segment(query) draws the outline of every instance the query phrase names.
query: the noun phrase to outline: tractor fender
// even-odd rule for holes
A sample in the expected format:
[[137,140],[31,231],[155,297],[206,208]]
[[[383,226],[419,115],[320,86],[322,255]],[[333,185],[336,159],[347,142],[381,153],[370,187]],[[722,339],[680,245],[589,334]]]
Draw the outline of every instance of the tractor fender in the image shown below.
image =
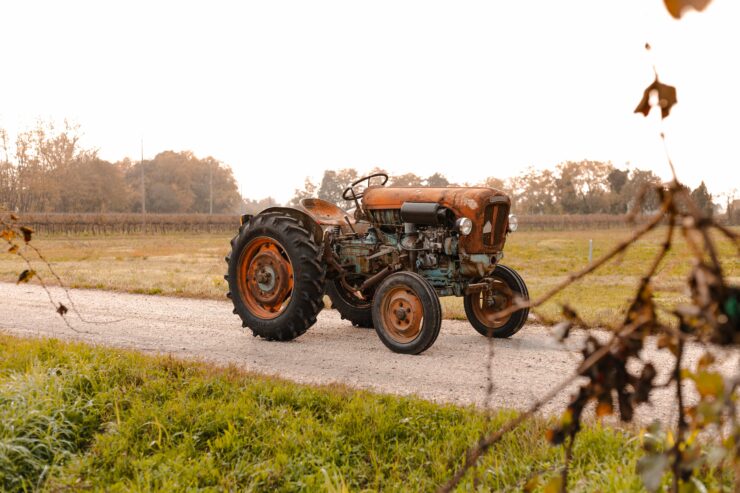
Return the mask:
[[319,222],[306,211],[298,208],[288,207],[270,207],[260,212],[258,215],[276,213],[294,218],[300,222],[305,229],[312,233],[314,239],[317,245],[321,244],[323,240],[323,230]]

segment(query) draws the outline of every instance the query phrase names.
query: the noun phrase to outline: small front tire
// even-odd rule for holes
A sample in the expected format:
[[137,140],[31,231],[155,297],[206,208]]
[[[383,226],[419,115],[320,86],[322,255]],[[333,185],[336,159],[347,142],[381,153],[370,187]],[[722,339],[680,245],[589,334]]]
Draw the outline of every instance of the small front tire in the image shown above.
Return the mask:
[[507,338],[512,336],[521,329],[527,320],[530,308],[524,308],[514,312],[502,318],[496,317],[497,313],[509,307],[518,299],[525,301],[529,299],[528,290],[522,278],[515,270],[503,265],[497,265],[492,275],[494,282],[493,289],[489,291],[483,291],[466,295],[464,299],[464,309],[468,319],[475,330],[486,337]]
[[403,271],[391,274],[380,284],[373,298],[372,315],[375,329],[382,342],[394,352],[406,354],[419,354],[432,346],[440,331],[442,315],[440,301],[432,286],[423,278],[416,273]]

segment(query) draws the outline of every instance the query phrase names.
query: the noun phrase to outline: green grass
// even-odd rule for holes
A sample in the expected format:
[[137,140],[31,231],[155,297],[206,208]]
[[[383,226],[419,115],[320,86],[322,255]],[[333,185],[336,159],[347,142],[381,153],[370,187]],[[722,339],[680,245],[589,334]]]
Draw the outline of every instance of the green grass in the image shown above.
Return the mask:
[[[336,491],[345,487],[353,491],[430,491],[448,478],[467,448],[485,430],[494,428],[515,414],[505,411],[495,412],[490,423],[478,409],[433,404],[419,399],[382,395],[335,386],[313,387],[206,365],[51,340],[27,340],[0,335],[0,490],[69,489],[160,491],[206,490],[285,491]],[[571,477],[571,491],[637,492],[642,487],[634,469],[640,453],[639,435],[591,424],[577,438]],[[508,435],[486,457],[476,471],[484,490],[519,489],[533,472],[557,468],[562,460],[563,448],[550,446],[543,437],[548,423],[538,417]],[[472,487],[472,475],[468,475],[459,490],[468,492]],[[706,473],[707,484],[716,486],[715,474]]]
[[[135,293],[217,299],[225,299],[227,287],[223,278],[226,268],[223,258],[228,253],[229,239],[227,235],[190,234],[164,234],[158,235],[64,236],[36,237],[33,242],[53,264],[63,279],[72,287],[102,289]],[[594,259],[599,257],[631,234],[626,228],[594,231],[520,231],[511,235],[506,244],[504,263],[519,271],[527,283],[531,296],[536,298],[564,279],[568,273],[584,268],[587,264],[589,238],[594,241]],[[665,228],[649,235],[616,261],[608,264],[589,277],[575,284],[539,310],[544,316],[555,317],[566,302],[573,306],[587,323],[611,326],[619,322],[638,283],[663,240]],[[676,244],[656,278],[656,296],[669,307],[686,300],[686,279],[692,267],[686,244],[678,233]],[[740,283],[740,261],[732,244],[718,234],[716,238],[727,276],[736,284]],[[14,282],[25,266],[17,256],[0,255],[0,280]],[[461,298],[444,298],[443,309],[447,318],[465,319]]]

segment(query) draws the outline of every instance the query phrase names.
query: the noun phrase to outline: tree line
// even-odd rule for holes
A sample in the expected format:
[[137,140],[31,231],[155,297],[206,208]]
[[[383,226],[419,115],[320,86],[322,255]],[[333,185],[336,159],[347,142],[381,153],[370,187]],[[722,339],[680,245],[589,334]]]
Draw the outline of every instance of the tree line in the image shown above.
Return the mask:
[[[141,212],[143,208],[150,213],[234,213],[242,211],[245,206],[239,193],[236,181],[230,168],[212,157],[199,158],[189,151],[167,151],[159,153],[153,158],[142,163],[126,159],[112,163],[100,158],[96,149],[84,148],[80,142],[80,127],[66,122],[59,129],[52,123],[39,122],[34,128],[18,133],[12,143],[8,131],[0,128],[0,209],[21,212],[49,212],[66,213],[89,212],[99,213],[114,212]],[[142,189],[146,198],[142,202]]]
[[[477,183],[454,183],[438,172],[426,177],[408,173],[394,176],[381,168],[375,168],[364,174],[384,172],[390,175],[388,185],[413,187],[486,186],[503,191],[511,197],[516,211],[521,214],[533,215],[556,214],[624,214],[633,209],[638,198],[644,195],[640,208],[642,213],[657,210],[661,201],[653,187],[663,181],[651,171],[636,169],[621,169],[608,162],[583,160],[563,162],[552,169],[538,170],[530,167],[518,175],[506,179],[494,176],[490,176]],[[296,190],[289,204],[296,205],[304,198],[315,196],[344,207],[352,206],[342,199],[342,191],[361,176],[356,169],[347,168],[336,170],[326,170],[318,183],[306,177],[303,188]],[[691,194],[701,209],[710,215],[716,207],[703,181]]]
[[[65,121],[60,129],[49,123],[39,122],[34,128],[19,133],[11,143],[7,130],[0,128],[0,210],[27,212],[83,213],[141,212],[143,208],[150,213],[256,213],[265,208],[281,204],[273,198],[245,199],[241,197],[231,168],[212,157],[199,158],[189,151],[165,151],[142,163],[127,158],[113,163],[100,158],[96,149],[84,148],[80,143],[80,128]],[[483,185],[502,190],[511,196],[516,212],[529,215],[565,214],[622,214],[631,210],[642,191],[662,182],[653,172],[639,169],[621,169],[608,162],[583,160],[564,162],[551,169],[528,169],[514,177],[490,176],[477,183],[453,183],[440,172],[425,176],[409,173],[395,175],[377,167],[363,174],[352,168],[325,171],[320,181],[316,182],[307,177],[302,188],[296,190],[288,205],[297,205],[303,198],[316,196],[344,207],[352,207],[341,198],[344,189],[362,175],[385,172],[391,176],[388,184],[392,186],[425,186],[434,187]],[[697,204],[708,214],[716,207],[703,181],[692,193]],[[656,209],[661,201],[654,191],[645,196],[640,207],[644,213]]]

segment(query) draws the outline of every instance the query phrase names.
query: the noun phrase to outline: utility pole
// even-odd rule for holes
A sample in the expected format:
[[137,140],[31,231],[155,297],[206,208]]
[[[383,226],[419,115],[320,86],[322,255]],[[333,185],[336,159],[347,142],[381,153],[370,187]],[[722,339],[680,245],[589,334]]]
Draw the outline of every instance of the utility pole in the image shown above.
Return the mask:
[[141,142],[141,158],[140,162],[141,178],[141,199],[142,215],[143,233],[146,229],[146,207],[145,184],[144,162],[143,159],[143,136]]
[[214,163],[211,163],[209,159],[209,214],[212,215],[213,213],[213,169]]

